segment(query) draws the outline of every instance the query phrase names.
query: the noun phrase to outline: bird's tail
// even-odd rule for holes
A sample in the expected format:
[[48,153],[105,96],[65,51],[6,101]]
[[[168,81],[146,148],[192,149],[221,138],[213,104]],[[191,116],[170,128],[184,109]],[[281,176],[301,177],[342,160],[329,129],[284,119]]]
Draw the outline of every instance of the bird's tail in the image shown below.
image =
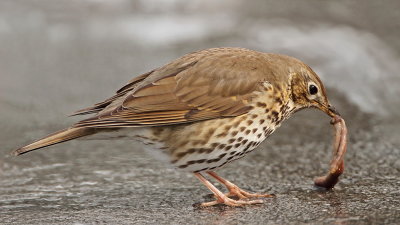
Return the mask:
[[94,128],[81,128],[69,127],[71,128],[64,129],[49,135],[34,142],[30,144],[15,150],[10,153],[14,155],[16,156],[19,155],[35,150],[52,145],[67,141],[78,138],[96,133],[96,129]]

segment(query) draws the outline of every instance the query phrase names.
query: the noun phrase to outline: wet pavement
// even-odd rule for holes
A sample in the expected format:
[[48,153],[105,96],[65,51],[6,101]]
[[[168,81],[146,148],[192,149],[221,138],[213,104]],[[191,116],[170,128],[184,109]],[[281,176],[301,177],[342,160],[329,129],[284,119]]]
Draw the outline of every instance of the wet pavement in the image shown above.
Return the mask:
[[[174,1],[176,5],[166,3],[117,1],[113,4],[105,1],[59,2],[57,6],[49,1],[1,1],[0,6],[0,43],[8,43],[0,49],[0,210],[0,224],[300,224],[398,224],[400,220],[400,148],[398,119],[400,74],[398,34],[392,29],[400,25],[395,1],[387,1],[387,5],[361,6],[357,14],[349,11],[355,2],[322,5],[315,1],[298,1],[312,6],[267,2],[278,10],[269,9],[261,0],[248,5],[243,1],[232,1],[222,14],[215,9],[228,2],[194,1],[193,6],[186,6],[183,1]],[[7,156],[9,151],[51,132],[65,127],[80,119],[67,114],[110,96],[116,90],[134,76],[163,64],[187,52],[216,46],[240,46],[264,51],[285,53],[299,58],[310,64],[321,77],[327,87],[330,99],[346,120],[349,130],[349,143],[344,173],[336,187],[330,192],[313,188],[313,178],[327,173],[331,155],[333,130],[326,115],[313,109],[298,112],[291,118],[256,150],[244,158],[222,168],[217,172],[246,190],[276,194],[275,198],[265,199],[265,204],[240,208],[220,206],[202,209],[192,205],[211,199],[208,190],[191,174],[176,170],[156,160],[140,146],[127,140],[99,141],[72,141],[18,157]],[[314,14],[311,9],[319,9]]]

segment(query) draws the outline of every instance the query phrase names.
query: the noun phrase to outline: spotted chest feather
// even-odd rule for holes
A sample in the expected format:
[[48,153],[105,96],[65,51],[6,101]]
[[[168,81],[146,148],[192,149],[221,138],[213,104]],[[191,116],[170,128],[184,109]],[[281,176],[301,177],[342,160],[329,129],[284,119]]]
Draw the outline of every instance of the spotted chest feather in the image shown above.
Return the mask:
[[[209,121],[203,126],[211,126],[215,134],[207,138],[200,134],[197,141],[188,142],[185,146],[178,148],[172,153],[173,161],[172,161],[178,168],[191,171],[197,171],[212,170],[222,166],[228,163],[243,157],[248,153],[252,151],[266,138],[275,130],[275,126],[265,119],[256,117],[259,115],[253,114],[239,117],[232,119],[223,119],[219,121]],[[219,126],[213,127],[213,123],[220,124]]]
[[243,157],[248,153],[252,151],[263,141],[279,127],[282,121],[290,116],[294,109],[293,103],[282,95],[282,91],[271,89],[267,97],[262,96],[253,100],[254,110],[246,114],[236,117],[208,120],[190,124],[152,128],[151,135],[146,135],[147,142],[157,146],[163,146],[163,150],[169,157],[173,165],[180,169],[195,172],[212,170]]

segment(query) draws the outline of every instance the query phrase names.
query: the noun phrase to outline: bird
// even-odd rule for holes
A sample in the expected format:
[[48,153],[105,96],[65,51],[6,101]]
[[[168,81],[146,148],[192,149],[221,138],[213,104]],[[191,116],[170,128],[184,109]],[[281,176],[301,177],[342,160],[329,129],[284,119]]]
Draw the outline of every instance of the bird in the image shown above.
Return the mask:
[[[165,65],[135,77],[108,99],[76,112],[72,115],[92,115],[67,128],[51,134],[23,147],[14,150],[11,154],[18,155],[59,143],[91,135],[104,134],[108,137],[124,137],[141,142],[155,154],[162,154],[177,169],[192,173],[216,196],[214,201],[200,203],[202,207],[217,205],[241,206],[264,203],[263,197],[270,197],[274,195],[247,192],[231,182],[217,175],[216,169],[241,158],[254,150],[286,120],[294,113],[305,108],[317,108],[333,118],[340,115],[329,102],[323,83],[316,73],[306,64],[296,58],[280,54],[262,52],[243,48],[226,47],[201,50],[187,54]],[[212,177],[227,188],[229,192],[224,193],[214,186],[205,175]]]

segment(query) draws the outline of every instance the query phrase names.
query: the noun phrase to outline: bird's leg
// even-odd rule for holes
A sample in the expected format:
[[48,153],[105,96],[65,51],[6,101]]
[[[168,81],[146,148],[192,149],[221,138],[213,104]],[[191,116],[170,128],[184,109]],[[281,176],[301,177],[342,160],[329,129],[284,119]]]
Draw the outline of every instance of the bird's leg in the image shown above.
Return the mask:
[[243,199],[257,197],[274,197],[274,195],[267,194],[251,193],[245,191],[240,188],[236,185],[225,179],[219,176],[215,173],[215,172],[211,171],[206,172],[211,176],[215,178],[217,180],[222,184],[225,185],[229,192],[225,195],[229,197],[232,196],[236,196],[240,199]]
[[195,176],[208,188],[212,191],[217,199],[214,201],[202,203],[200,206],[203,207],[211,206],[219,204],[224,204],[230,206],[240,206],[254,204],[259,204],[264,202],[261,200],[254,200],[250,201],[236,200],[230,198],[223,193],[219,190],[201,174],[199,173],[194,173]]

